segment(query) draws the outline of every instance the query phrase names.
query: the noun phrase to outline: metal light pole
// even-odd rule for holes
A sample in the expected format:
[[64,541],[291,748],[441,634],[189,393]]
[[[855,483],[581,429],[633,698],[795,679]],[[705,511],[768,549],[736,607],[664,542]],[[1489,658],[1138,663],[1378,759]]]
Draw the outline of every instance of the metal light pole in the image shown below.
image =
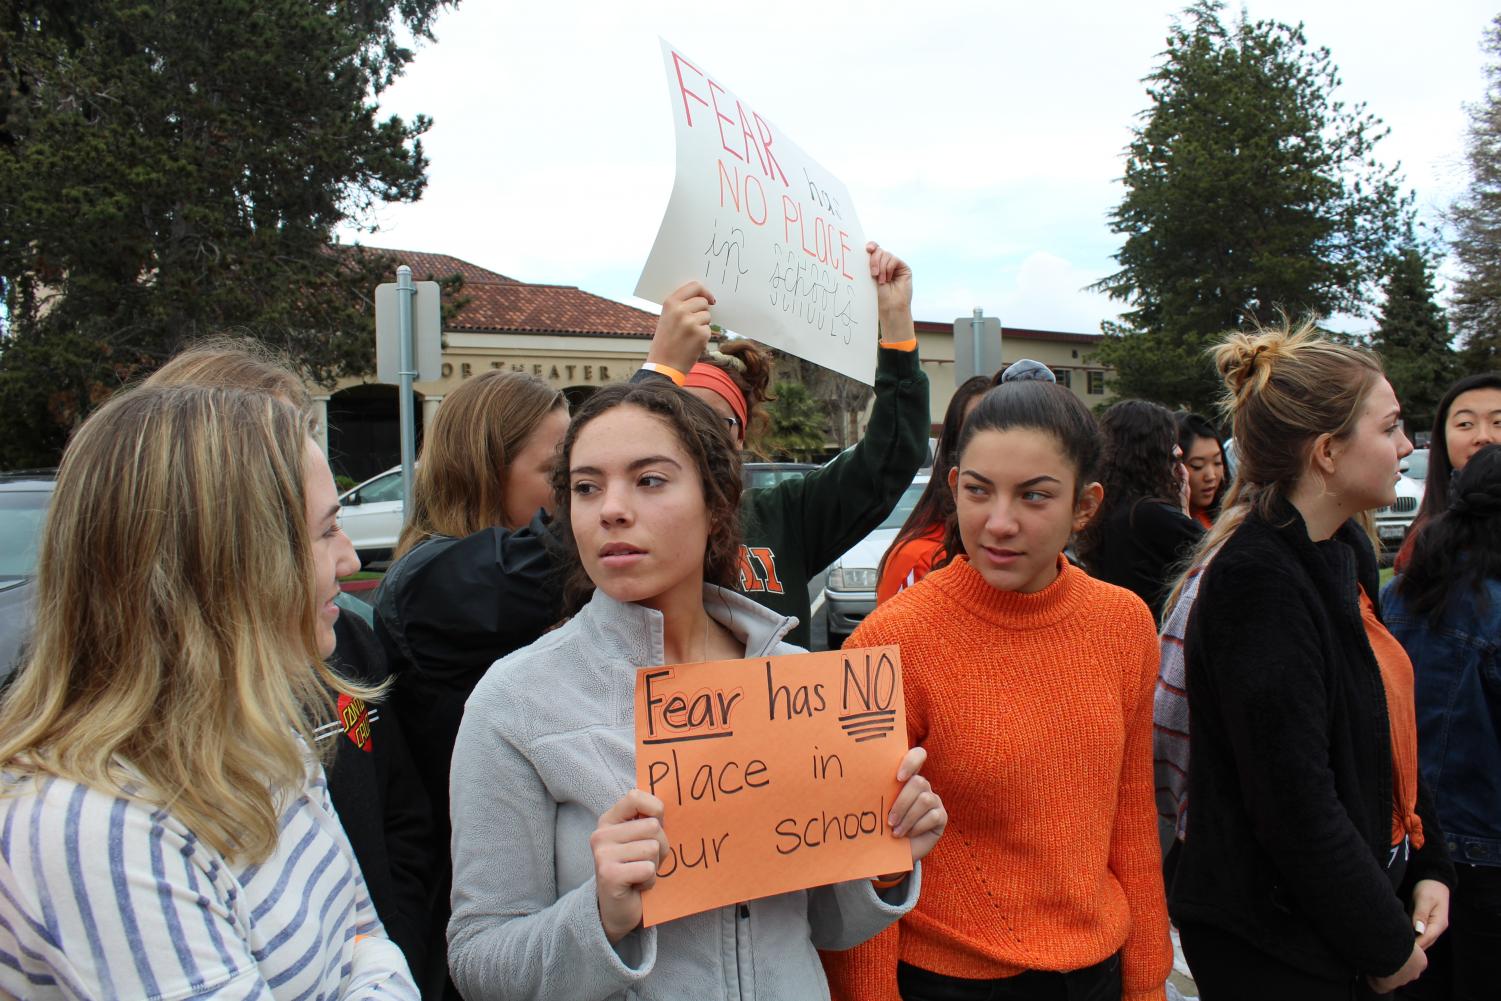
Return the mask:
[[398,327],[399,352],[399,408],[402,479],[403,521],[411,517],[413,480],[415,460],[415,422],[413,392],[413,382],[416,375],[414,360],[413,333],[413,299],[415,292],[411,267],[402,264],[397,270]]

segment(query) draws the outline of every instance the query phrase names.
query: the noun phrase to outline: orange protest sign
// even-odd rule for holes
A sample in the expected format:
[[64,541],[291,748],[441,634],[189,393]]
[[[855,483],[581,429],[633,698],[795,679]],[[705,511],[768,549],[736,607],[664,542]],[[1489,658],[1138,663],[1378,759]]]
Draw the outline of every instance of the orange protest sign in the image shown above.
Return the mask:
[[895,646],[638,669],[635,696],[637,785],[665,803],[664,827],[671,849],[658,868],[658,881],[642,896],[646,927],[727,904],[842,881],[911,869],[910,841],[893,837],[887,818],[900,787],[894,778],[907,746],[899,655]]

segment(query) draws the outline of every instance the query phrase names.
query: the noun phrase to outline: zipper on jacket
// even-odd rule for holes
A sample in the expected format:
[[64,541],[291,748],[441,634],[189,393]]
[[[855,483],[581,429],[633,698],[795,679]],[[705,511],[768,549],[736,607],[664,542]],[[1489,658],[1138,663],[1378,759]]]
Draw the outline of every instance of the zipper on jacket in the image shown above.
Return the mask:
[[749,925],[750,911],[747,903],[743,902],[736,905],[735,938],[735,971],[736,997],[743,1001],[753,1001],[755,989],[748,991],[745,975],[746,963],[753,960],[751,956],[742,955],[742,941],[749,933]]

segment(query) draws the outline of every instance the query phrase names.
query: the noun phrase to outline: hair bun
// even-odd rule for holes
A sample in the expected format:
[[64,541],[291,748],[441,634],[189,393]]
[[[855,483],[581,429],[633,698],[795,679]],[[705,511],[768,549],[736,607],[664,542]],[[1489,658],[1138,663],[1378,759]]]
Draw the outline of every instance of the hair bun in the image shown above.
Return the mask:
[[1501,514],[1501,484],[1492,484],[1456,494],[1450,500],[1449,511],[1459,517],[1485,519]]
[[1275,362],[1286,354],[1288,336],[1280,331],[1264,331],[1256,333],[1235,333],[1213,351],[1215,365],[1232,397],[1238,399],[1248,393],[1259,392],[1269,382]]

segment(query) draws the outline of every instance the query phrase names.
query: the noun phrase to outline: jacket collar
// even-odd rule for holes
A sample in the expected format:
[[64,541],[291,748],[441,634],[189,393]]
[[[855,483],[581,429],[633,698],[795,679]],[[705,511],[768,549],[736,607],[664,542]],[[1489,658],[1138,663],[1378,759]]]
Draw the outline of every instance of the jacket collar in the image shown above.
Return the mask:
[[[612,649],[625,652],[630,662],[637,666],[652,666],[664,663],[664,620],[661,612],[635,603],[620,602],[597,589],[574,620]],[[785,635],[799,623],[796,618],[778,614],[736,592],[710,584],[704,584],[703,596],[705,608],[712,618],[745,644],[746,658],[771,655]]]
[[1359,609],[1359,589],[1363,588],[1374,604],[1379,597],[1379,568],[1369,537],[1355,519],[1349,519],[1339,527],[1330,539],[1317,543],[1310,538],[1305,520],[1297,508],[1285,499],[1280,498],[1273,503],[1269,516],[1265,517],[1253,512],[1250,519],[1260,522],[1294,552],[1320,588],[1343,607]]

